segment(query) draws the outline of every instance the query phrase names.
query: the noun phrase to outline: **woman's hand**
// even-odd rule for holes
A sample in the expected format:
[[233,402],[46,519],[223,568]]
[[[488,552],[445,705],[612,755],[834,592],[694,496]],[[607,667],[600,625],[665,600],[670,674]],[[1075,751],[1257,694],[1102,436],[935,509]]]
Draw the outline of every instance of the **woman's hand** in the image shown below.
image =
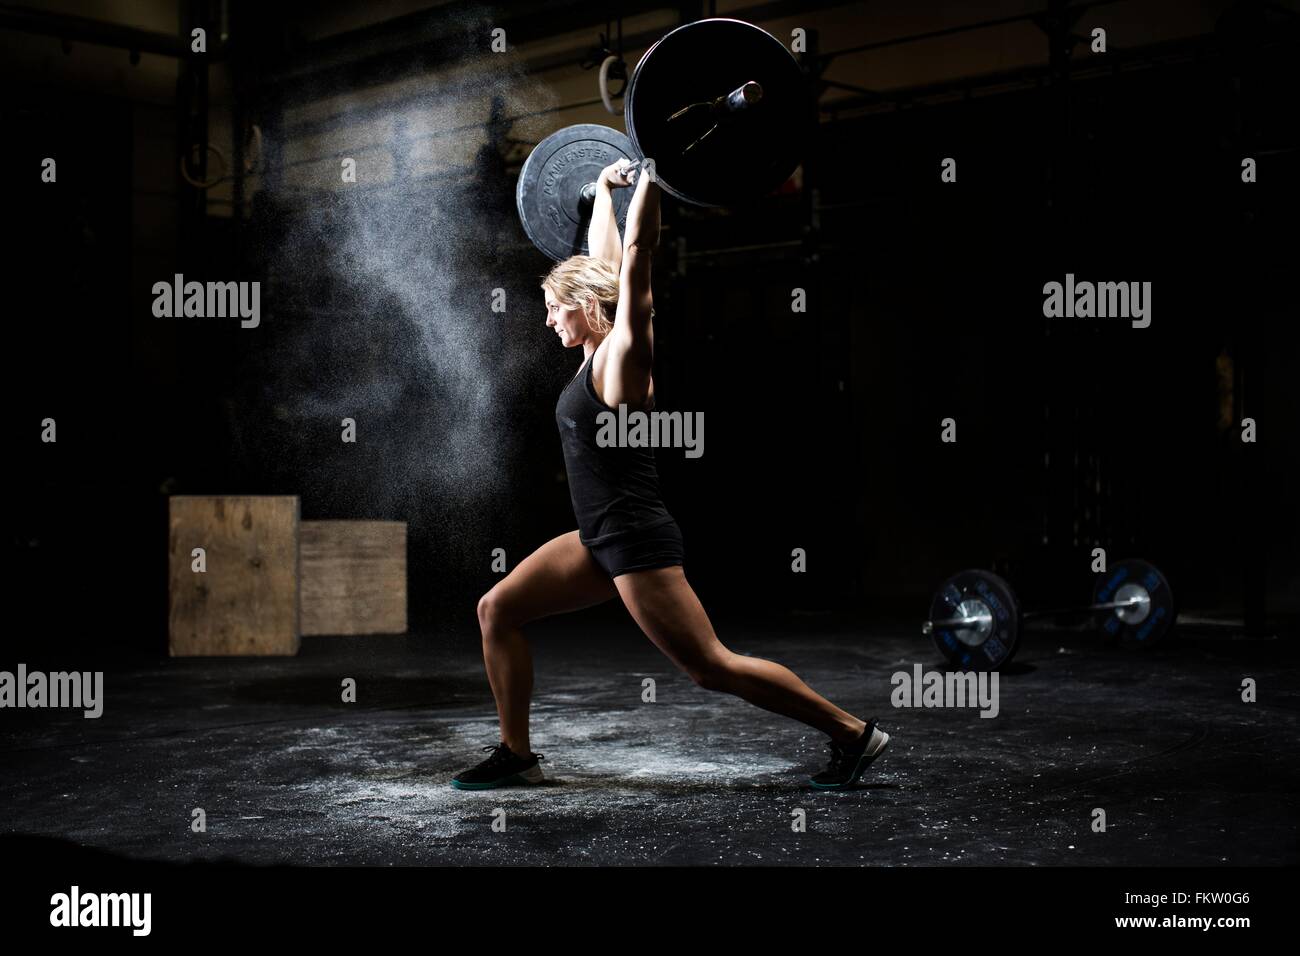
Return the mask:
[[634,183],[628,174],[632,162],[624,157],[601,170],[599,182],[612,188],[630,187]]

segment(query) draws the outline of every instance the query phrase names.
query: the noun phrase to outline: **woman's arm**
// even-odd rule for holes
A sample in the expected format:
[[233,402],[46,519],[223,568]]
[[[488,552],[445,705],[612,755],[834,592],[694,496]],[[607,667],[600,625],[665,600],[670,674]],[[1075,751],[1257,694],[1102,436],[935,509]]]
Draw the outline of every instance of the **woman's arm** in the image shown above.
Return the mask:
[[603,169],[596,183],[596,193],[588,233],[588,255],[609,261],[617,272],[621,268],[622,247],[613,210],[612,187],[629,185],[620,169],[627,161],[621,160]]
[[651,275],[653,253],[659,239],[660,225],[659,186],[643,172],[638,176],[626,223],[626,233],[620,272],[620,292],[615,322],[608,341],[608,355],[602,375],[602,397],[607,405],[614,406],[624,403],[637,408],[643,407],[649,396],[653,357],[653,340]]

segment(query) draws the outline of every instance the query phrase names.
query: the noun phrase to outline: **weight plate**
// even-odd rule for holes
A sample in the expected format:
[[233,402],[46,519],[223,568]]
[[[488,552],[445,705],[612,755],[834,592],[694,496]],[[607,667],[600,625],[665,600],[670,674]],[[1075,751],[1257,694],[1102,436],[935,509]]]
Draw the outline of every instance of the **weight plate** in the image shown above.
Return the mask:
[[[637,155],[655,160],[656,180],[665,191],[686,202],[707,206],[735,205],[767,195],[787,181],[800,162],[813,130],[814,108],[807,83],[798,62],[778,39],[755,25],[734,19],[717,18],[691,22],[668,33],[642,56],[629,80],[625,103],[625,124]],[[743,109],[723,114],[694,104],[711,103],[752,81],[762,86],[762,98]],[[689,106],[693,108],[674,119],[669,119]]]
[[[554,260],[588,254],[587,232],[590,222],[591,204],[582,198],[582,186],[596,182],[602,169],[621,158],[634,159],[630,140],[622,132],[597,124],[577,124],[560,130],[539,142],[525,162],[518,181],[516,193],[518,211],[525,233],[538,249]],[[612,191],[615,219],[622,233],[633,188],[617,188]]]
[[929,611],[930,621],[939,621],[958,617],[979,616],[986,609],[992,620],[992,627],[935,626],[930,634],[935,645],[953,667],[965,670],[996,670],[1011,660],[1018,646],[1020,627],[1019,605],[1008,583],[998,576],[984,570],[970,569],[954,575],[944,582],[933,598]]
[[1105,603],[1145,596],[1147,600],[1130,608],[1118,608],[1102,613],[1100,626],[1103,634],[1126,646],[1138,648],[1150,647],[1160,642],[1170,629],[1175,619],[1174,599],[1167,581],[1154,565],[1139,559],[1126,559],[1115,564],[1105,573],[1097,575],[1094,584],[1094,603]]

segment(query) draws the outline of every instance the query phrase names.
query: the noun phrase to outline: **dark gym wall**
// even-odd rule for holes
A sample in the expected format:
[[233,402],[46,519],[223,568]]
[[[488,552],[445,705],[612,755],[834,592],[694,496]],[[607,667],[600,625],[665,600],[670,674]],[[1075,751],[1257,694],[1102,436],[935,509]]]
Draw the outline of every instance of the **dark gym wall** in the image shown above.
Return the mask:
[[[1294,502],[1299,358],[1290,345],[1297,129],[1270,120],[1295,101],[1296,21],[1289,4],[1116,4],[1105,20],[1117,67],[1099,74],[1083,45],[1071,59],[1079,75],[1056,85],[1045,75],[1046,35],[1031,23],[967,32],[835,59],[825,76],[871,94],[828,88],[804,192],[720,218],[668,203],[656,293],[659,378],[665,406],[705,412],[707,453],[696,461],[660,454],[662,482],[688,540],[688,573],[719,615],[844,612],[916,615],[941,577],[962,566],[992,564],[1037,600],[1078,598],[1094,544],[1156,560],[1173,578],[1186,606],[1241,617],[1249,601],[1274,616],[1300,613],[1299,523]],[[411,56],[362,59],[346,30],[372,30],[419,5],[230,4],[229,46],[209,70],[206,115],[196,108],[198,77],[175,58],[1,28],[6,122],[20,147],[5,152],[22,235],[10,314],[41,317],[18,325],[10,354],[11,442],[26,506],[11,512],[9,566],[31,621],[53,608],[68,633],[154,651],[165,645],[165,514],[167,493],[302,493],[304,518],[396,518],[410,522],[412,624],[417,630],[472,635],[474,599],[494,578],[486,556],[495,546],[513,561],[573,523],[555,435],[553,399],[574,366],[543,327],[536,278],[549,264],[524,240],[513,213],[513,179],[530,142],[569,122],[603,122],[622,127],[597,106],[527,117],[493,140],[490,88],[447,80],[466,41],[455,28],[440,48],[438,10],[426,15],[428,68],[411,67]],[[482,420],[494,452],[478,480],[440,479],[449,424],[472,393],[434,367],[427,376],[401,357],[412,350],[412,329],[336,268],[335,251],[393,202],[405,217],[428,211],[423,230],[455,195],[467,211],[460,220],[388,240],[445,249],[449,234],[476,253],[441,264],[444,309],[431,318],[469,324],[465,305],[503,287],[512,304],[505,320],[483,309],[464,360],[503,412]],[[486,124],[462,134],[454,163],[439,147],[411,145],[415,175],[351,199],[310,179],[312,155],[331,157],[351,140],[401,156],[384,102],[406,94],[438,108],[439,124]],[[1019,13],[1033,5],[956,3],[921,15],[904,4],[769,5],[782,17],[760,23],[780,36],[795,26],[816,30],[822,50]],[[153,319],[151,284],[176,273],[264,283],[264,323],[257,333]],[[1041,286],[1072,271],[1080,280],[1151,280],[1155,319],[1150,330],[1045,321]],[[232,158],[236,115],[267,130],[261,175],[249,176],[238,221],[230,182],[199,195],[178,179],[180,145],[204,130]],[[521,5],[499,13],[535,46],[593,41],[602,26],[572,4]],[[591,101],[595,77],[572,66],[540,75],[520,69],[505,115]],[[367,413],[380,439],[367,455],[347,458],[336,445],[337,407],[304,397],[378,394]],[[204,21],[203,6],[156,4],[83,13],[175,38],[184,24]],[[627,32],[666,30],[674,10],[633,4]],[[60,419],[58,458],[32,442],[33,421]],[[32,170],[58,150],[61,189],[54,199]],[[126,558],[86,569],[94,542],[124,542]],[[444,179],[422,179],[423,148],[461,169]],[[105,637],[92,627],[128,613],[142,624]],[[1245,187],[1238,176],[1242,155],[1258,155],[1260,182]],[[446,4],[461,30],[493,16]],[[939,184],[938,162],[958,158],[957,184]],[[1239,442],[1239,420],[1259,421],[1260,443]],[[808,550],[809,574],[789,572],[792,548]],[[955,447],[938,442],[939,421],[958,421]],[[791,289],[808,291],[807,313],[790,312]],[[816,184],[816,230],[808,230],[807,187]],[[372,45],[398,42],[389,33],[366,33]]]
[[[879,531],[866,539],[909,543],[868,566],[887,592],[908,590],[908,580],[941,578],[944,566],[998,564],[1039,595],[1068,578],[1095,544],[1145,554],[1178,572],[1185,594],[1204,607],[1241,601],[1244,576],[1269,582],[1274,608],[1296,607],[1296,524],[1288,477],[1295,465],[1293,376],[1288,285],[1296,244],[1287,224],[1295,212],[1295,133],[1257,121],[1244,133],[1231,92],[1242,79],[1221,58],[1129,76],[1079,81],[1070,92],[1068,137],[1055,138],[1050,120],[1057,105],[1039,93],[1014,94],[868,117],[857,130],[844,121],[826,132],[827,154],[854,158],[826,175],[829,182],[894,182],[894,195],[876,194],[842,215],[860,222],[862,280],[872,289],[855,349],[857,412],[878,467],[867,467]],[[1154,324],[1141,332],[1099,322],[1048,322],[1041,318],[1041,286],[1069,271],[1079,278],[1149,279],[1153,282]],[[1202,185],[1239,167],[1246,136],[1266,146],[1275,178],[1257,192]],[[1281,104],[1293,79],[1283,50],[1256,58],[1247,81]],[[1243,449],[1238,422],[1248,415],[1281,429],[1279,442]],[[964,156],[958,195],[922,174],[948,154]],[[951,414],[966,427],[955,450],[936,443],[938,421]],[[1223,408],[1219,392],[1224,369],[1237,371]],[[827,217],[826,231],[856,228]]]
[[[5,383],[9,445],[19,451],[10,469],[12,506],[6,510],[5,565],[17,613],[14,643],[57,654],[165,650],[166,609],[165,484],[171,452],[182,433],[169,422],[169,408],[179,405],[191,414],[183,430],[203,434],[205,403],[196,399],[205,363],[183,361],[170,340],[173,330],[155,321],[149,311],[149,285],[175,269],[184,192],[177,172],[179,11],[174,0],[140,0],[129,3],[38,3],[0,12],[0,120],[6,132],[0,158],[13,209],[5,261],[5,315],[10,318]],[[58,443],[31,442],[46,416],[57,421]],[[44,158],[56,158],[57,186],[39,181]],[[208,467],[219,471],[225,448],[213,443],[204,452]],[[138,43],[134,56],[118,42]]]

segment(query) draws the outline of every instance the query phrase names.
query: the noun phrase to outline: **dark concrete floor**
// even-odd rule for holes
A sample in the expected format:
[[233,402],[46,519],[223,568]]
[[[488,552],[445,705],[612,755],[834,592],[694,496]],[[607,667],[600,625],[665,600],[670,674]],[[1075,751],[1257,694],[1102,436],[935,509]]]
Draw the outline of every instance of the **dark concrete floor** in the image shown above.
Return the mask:
[[[550,781],[536,788],[463,793],[448,780],[498,739],[494,708],[475,644],[433,636],[306,639],[298,659],[149,660],[107,674],[104,717],[87,721],[77,711],[7,710],[0,714],[0,833],[54,838],[135,858],[317,864],[769,864],[1248,865],[1300,863],[1296,833],[1300,771],[1294,662],[1284,641],[1260,642],[1191,634],[1147,656],[1102,647],[1082,632],[1032,633],[1000,685],[1001,716],[982,720],[974,710],[890,708],[891,674],[919,663],[938,670],[938,656],[906,627],[870,629],[719,628],[732,651],[780,660],[832,701],[864,717],[878,715],[894,742],[857,791],[825,793],[803,785],[827,756],[822,734],[728,696],[700,689],[678,672],[626,621],[580,615],[539,624],[532,633],[536,667],[532,744]],[[1237,687],[1246,675],[1258,681],[1260,704],[1242,704]],[[340,680],[357,678],[359,704],[339,703]],[[640,702],[644,677],[657,681],[657,703]],[[206,810],[207,833],[191,833],[191,810]],[[1106,833],[1089,830],[1095,807],[1107,811]],[[806,811],[807,832],[791,832],[792,812]],[[506,810],[506,832],[492,830],[494,809]]]

